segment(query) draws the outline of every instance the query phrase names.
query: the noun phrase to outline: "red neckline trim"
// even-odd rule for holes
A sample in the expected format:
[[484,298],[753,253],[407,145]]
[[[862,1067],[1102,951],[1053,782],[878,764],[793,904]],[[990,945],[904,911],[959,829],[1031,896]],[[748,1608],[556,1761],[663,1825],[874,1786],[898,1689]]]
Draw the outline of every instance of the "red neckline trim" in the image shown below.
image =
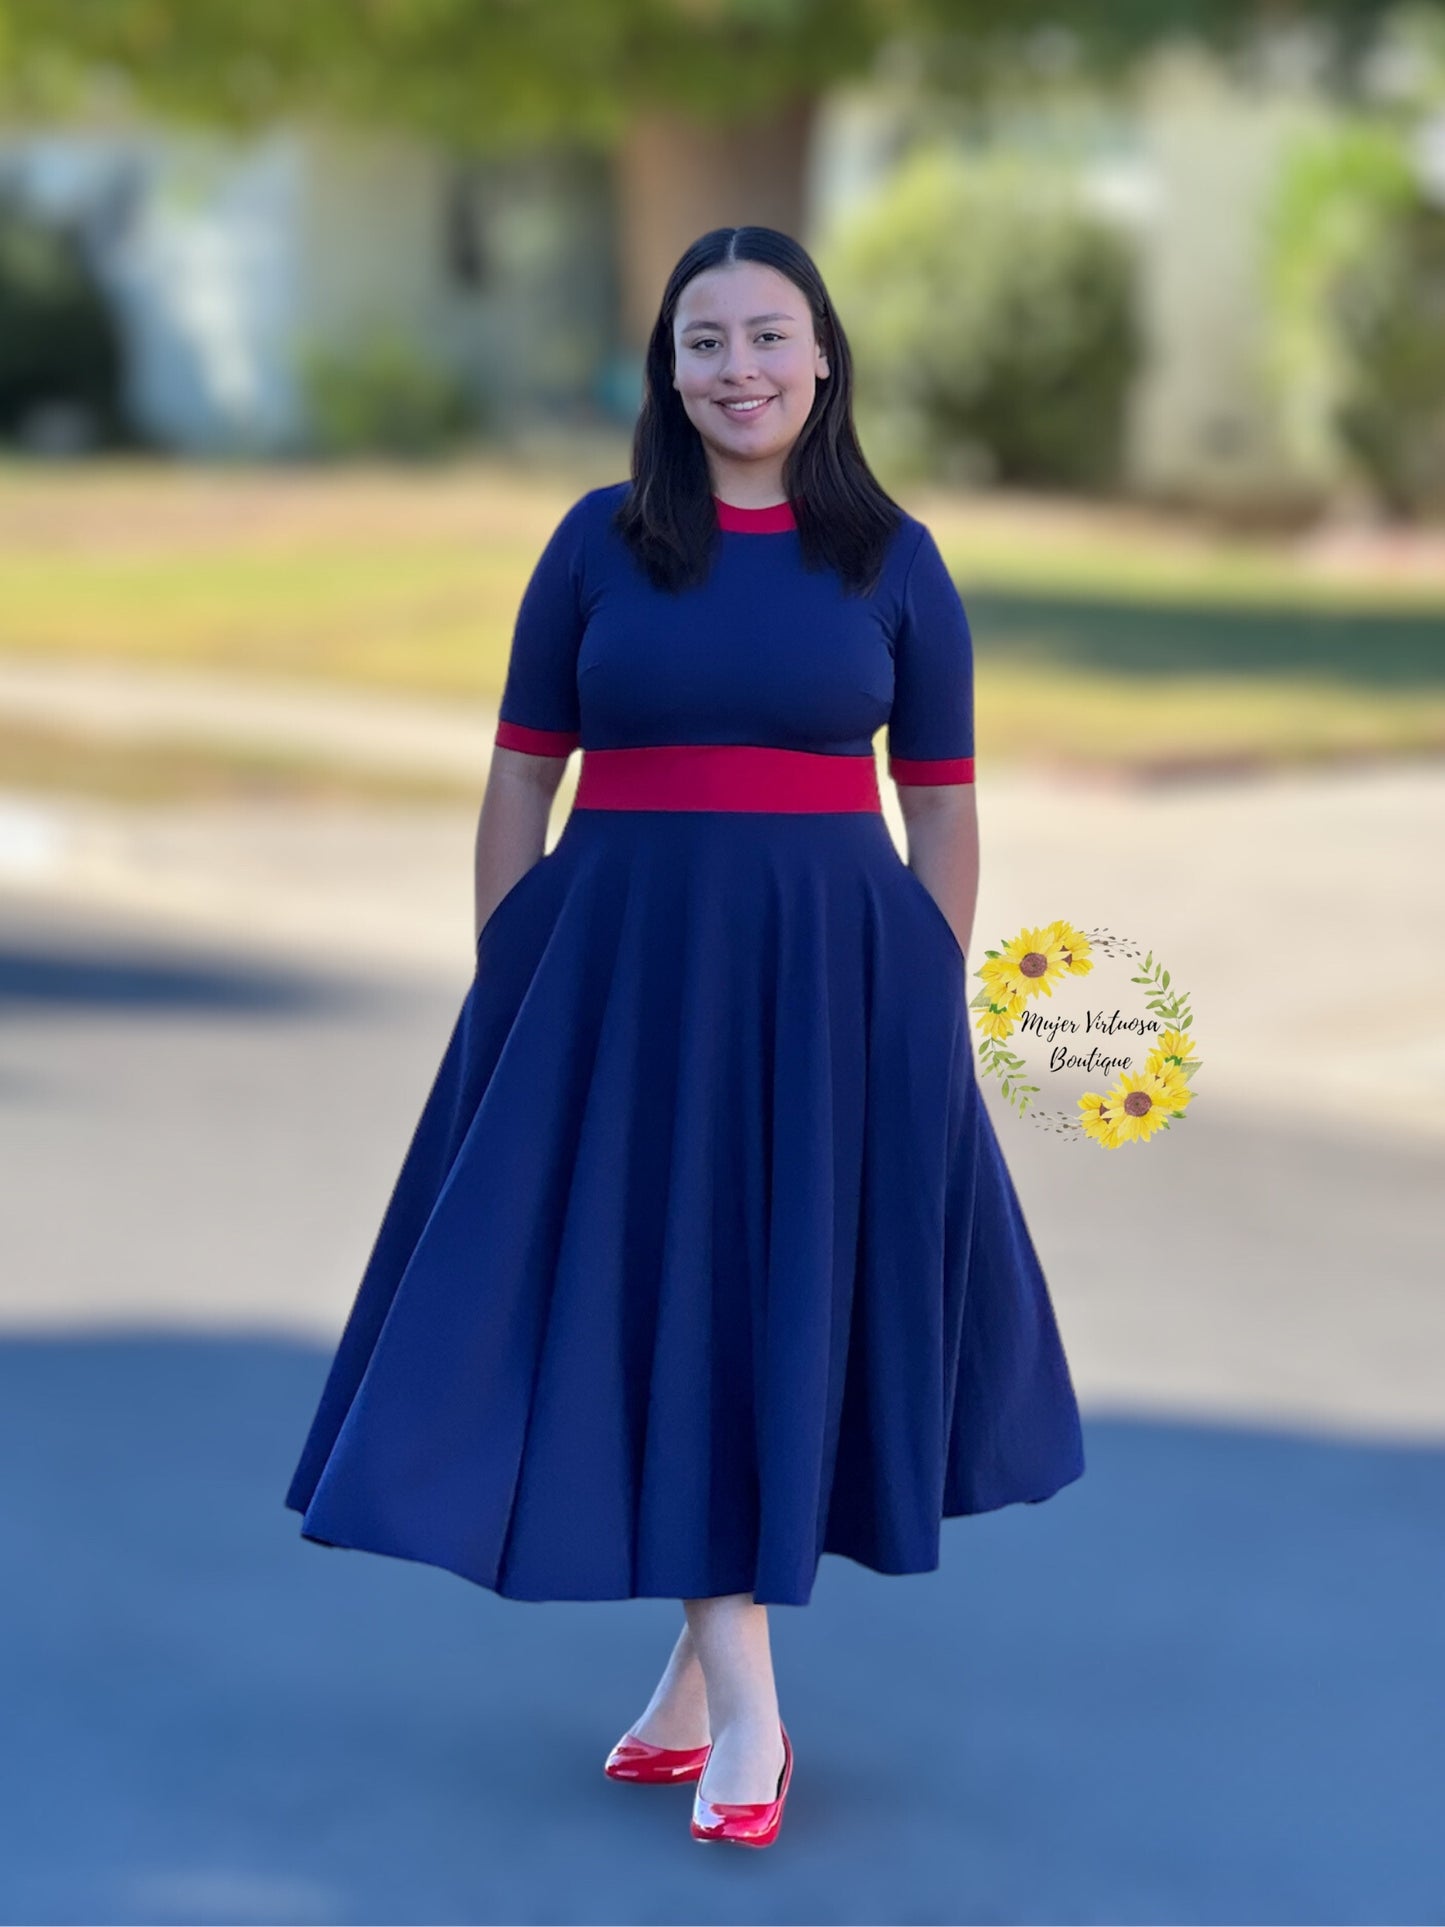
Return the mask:
[[713,498],[719,527],[729,531],[763,534],[783,532],[794,529],[797,525],[791,500],[759,508],[744,507],[727,503],[715,494]]

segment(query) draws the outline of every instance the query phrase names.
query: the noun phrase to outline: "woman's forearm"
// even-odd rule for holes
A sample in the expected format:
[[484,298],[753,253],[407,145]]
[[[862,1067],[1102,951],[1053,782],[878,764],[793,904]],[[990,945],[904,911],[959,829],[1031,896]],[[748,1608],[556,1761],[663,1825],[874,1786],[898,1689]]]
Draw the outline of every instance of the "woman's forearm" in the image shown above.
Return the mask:
[[937,902],[966,956],[970,954],[980,878],[980,845],[975,790],[972,784],[910,786],[906,797],[900,788],[900,805],[905,816],[909,866]]
[[479,938],[483,926],[511,888],[544,854],[551,807],[566,759],[536,756],[495,746],[477,827],[474,856],[474,938]]

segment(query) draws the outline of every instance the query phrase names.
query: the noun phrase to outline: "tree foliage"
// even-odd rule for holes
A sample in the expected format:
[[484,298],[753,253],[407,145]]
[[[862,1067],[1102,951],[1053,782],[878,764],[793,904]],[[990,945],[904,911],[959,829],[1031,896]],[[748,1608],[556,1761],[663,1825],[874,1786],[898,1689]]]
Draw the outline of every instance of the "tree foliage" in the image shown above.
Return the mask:
[[1068,71],[1092,78],[1115,76],[1163,39],[1186,34],[1227,53],[1247,49],[1258,30],[1300,20],[1328,28],[1343,72],[1367,41],[1390,0],[1007,0],[694,0],[243,0],[0,0],[0,102],[10,114],[55,115],[84,103],[108,76],[146,108],[182,118],[249,126],[296,113],[415,130],[484,150],[564,138],[606,145],[641,106],[667,106],[701,118],[738,118],[864,72],[886,42],[914,42],[926,81],[964,95],[989,93],[1007,81]]

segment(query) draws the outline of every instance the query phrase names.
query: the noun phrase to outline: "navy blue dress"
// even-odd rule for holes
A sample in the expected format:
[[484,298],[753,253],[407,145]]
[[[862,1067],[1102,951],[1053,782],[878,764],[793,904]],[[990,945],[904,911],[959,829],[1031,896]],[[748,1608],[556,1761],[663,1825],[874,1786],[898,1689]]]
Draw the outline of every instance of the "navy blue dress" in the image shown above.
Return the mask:
[[501,899],[478,937],[475,971],[397,1179],[287,1495],[307,1540],[428,1562],[517,1600],[688,1598],[749,1591],[760,1604],[807,1604],[823,1552],[893,1575],[937,1569],[941,1519],[1046,1499],[1084,1472],[1079,1412],[1043,1274],[974,1074],[967,963],[942,909],[898,854],[879,808],[759,807],[731,793],[721,807],[585,807],[591,752],[665,745],[749,745],[802,753],[776,762],[857,777],[883,726],[897,783],[973,779],[973,665],[967,616],[929,530],[905,516],[873,594],[851,597],[831,571],[806,571],[791,510],[720,509],[717,556],[706,584],[674,596],[653,588],[610,522],[627,483],[582,495],[550,538],[520,605],[496,737],[502,746],[584,758],[578,796],[555,845]]

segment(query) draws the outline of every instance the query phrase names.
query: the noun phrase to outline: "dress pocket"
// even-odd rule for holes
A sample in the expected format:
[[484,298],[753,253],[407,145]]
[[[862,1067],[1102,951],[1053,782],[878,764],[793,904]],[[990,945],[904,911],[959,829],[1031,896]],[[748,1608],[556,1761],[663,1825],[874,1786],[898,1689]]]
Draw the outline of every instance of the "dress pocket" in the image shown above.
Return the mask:
[[494,907],[484,923],[476,939],[475,950],[479,957],[483,943],[496,930],[504,915],[516,902],[524,890],[552,860],[554,852],[548,852],[539,857],[510,887]]
[[922,904],[937,928],[942,931],[959,962],[966,967],[966,957],[950,924],[936,900],[926,886],[906,862],[900,861],[899,866],[908,888]]

